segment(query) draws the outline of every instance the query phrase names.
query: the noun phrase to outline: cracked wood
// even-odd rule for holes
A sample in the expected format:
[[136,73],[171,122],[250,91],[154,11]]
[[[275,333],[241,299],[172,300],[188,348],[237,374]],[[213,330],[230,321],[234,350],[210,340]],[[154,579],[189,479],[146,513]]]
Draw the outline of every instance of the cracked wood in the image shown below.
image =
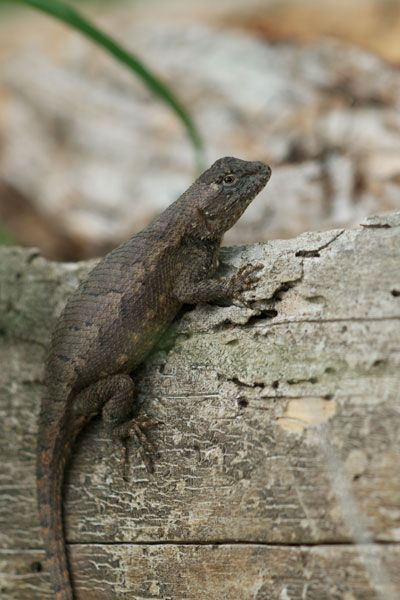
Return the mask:
[[[247,294],[254,301],[251,309],[220,305],[201,306],[182,315],[136,378],[140,401],[149,414],[169,425],[150,434],[157,452],[155,480],[151,482],[132,448],[130,481],[120,479],[117,459],[108,455],[109,437],[99,421],[94,421],[79,441],[65,485],[67,534],[77,598],[113,597],[113,589],[132,598],[249,598],[303,598],[307,592],[310,598],[394,598],[399,595],[400,497],[398,462],[400,451],[399,381],[400,291],[400,218],[400,214],[370,220],[374,225],[341,232],[308,233],[296,239],[221,251],[220,274],[227,275],[244,262],[265,263],[258,290]],[[86,267],[51,264],[29,251],[2,249],[0,358],[10,366],[1,372],[2,400],[1,470],[4,493],[1,507],[2,589],[9,599],[52,598],[42,557],[34,494],[34,450],[35,418],[42,384],[26,382],[39,378],[49,323]],[[343,509],[343,496],[334,483],[343,479],[349,488],[370,540],[362,552],[352,541],[358,533]],[[368,567],[365,551],[372,558],[373,572]],[[101,565],[107,566],[107,580],[102,576]],[[319,256],[303,255],[318,250]]]

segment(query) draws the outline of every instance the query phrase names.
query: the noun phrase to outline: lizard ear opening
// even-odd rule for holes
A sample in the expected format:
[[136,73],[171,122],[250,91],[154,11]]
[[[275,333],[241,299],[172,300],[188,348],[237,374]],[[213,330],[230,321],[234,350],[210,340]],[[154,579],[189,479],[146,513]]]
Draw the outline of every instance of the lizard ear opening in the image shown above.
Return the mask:
[[202,208],[198,207],[196,209],[198,217],[198,221],[196,227],[197,236],[203,239],[215,234],[215,226],[218,222],[218,216],[213,214]]
[[206,229],[211,232],[213,231],[213,225],[217,220],[218,219],[217,215],[211,213],[199,207],[198,206],[197,210],[199,217],[203,223]]

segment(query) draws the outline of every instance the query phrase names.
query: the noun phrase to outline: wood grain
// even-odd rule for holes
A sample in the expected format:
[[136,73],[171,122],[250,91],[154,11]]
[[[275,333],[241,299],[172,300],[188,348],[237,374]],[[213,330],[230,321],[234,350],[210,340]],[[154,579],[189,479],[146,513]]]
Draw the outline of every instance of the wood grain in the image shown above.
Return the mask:
[[[251,309],[233,306],[201,306],[181,314],[164,340],[135,377],[141,409],[165,424],[150,432],[155,454],[155,477],[151,481],[135,451],[131,449],[129,482],[121,480],[118,459],[100,421],[93,421],[78,440],[65,485],[66,530],[77,599],[152,598],[327,599],[394,599],[400,595],[399,561],[400,547],[400,400],[400,213],[371,219],[355,230],[305,234],[297,239],[223,250],[221,270],[228,272],[243,261],[263,262],[266,266]],[[1,388],[0,463],[0,597],[15,600],[50,598],[37,521],[34,468],[36,420],[43,386],[40,382],[45,347],[52,324],[72,289],[91,265],[52,264],[30,249],[1,249],[0,268],[0,384]]]

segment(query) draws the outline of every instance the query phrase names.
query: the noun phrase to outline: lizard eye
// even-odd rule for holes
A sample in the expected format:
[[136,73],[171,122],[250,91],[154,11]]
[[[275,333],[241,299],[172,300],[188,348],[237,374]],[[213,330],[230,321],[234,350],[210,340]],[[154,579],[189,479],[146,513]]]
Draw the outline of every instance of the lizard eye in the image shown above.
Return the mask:
[[228,174],[230,175],[226,175],[223,179],[223,184],[227,186],[231,185],[236,181],[236,177],[234,175]]

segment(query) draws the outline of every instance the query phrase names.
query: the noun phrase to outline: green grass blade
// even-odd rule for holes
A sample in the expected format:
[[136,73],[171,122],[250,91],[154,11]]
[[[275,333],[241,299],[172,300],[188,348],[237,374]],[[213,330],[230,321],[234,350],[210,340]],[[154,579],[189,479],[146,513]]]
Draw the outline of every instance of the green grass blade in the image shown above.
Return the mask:
[[161,81],[144,65],[142,61],[126,50],[109,36],[93,25],[73,7],[58,0],[10,0],[18,3],[27,5],[46,13],[71,26],[82,33],[103,48],[142,79],[147,86],[174,111],[183,124],[195,149],[198,169],[204,168],[204,155],[203,142],[197,129],[188,112],[168,87]]

